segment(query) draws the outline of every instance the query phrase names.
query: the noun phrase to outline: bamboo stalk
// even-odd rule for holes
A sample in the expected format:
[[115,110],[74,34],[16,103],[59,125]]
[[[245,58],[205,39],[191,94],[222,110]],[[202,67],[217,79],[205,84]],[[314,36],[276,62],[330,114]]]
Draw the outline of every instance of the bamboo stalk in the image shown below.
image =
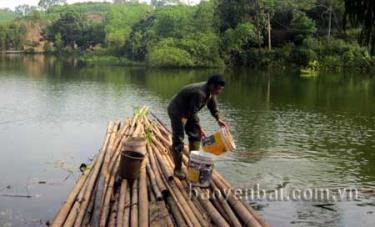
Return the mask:
[[[258,221],[260,225],[267,227],[271,226],[270,225],[254,211],[246,202],[242,201],[241,202],[242,204],[254,218]],[[231,185],[225,180],[225,178],[216,171],[215,170],[213,174],[217,179],[217,181],[221,182],[223,188],[230,189],[231,189]]]
[[128,185],[128,181],[125,179],[124,178],[121,182],[120,193],[117,215],[117,221],[116,226],[121,227],[123,226],[123,221],[125,206],[126,197],[127,193],[126,193]]
[[91,220],[90,224],[93,226],[97,226],[99,225],[99,221],[101,208],[102,203],[104,199],[105,181],[105,171],[107,170],[107,166],[110,159],[110,157],[109,152],[107,152],[109,145],[109,144],[113,143],[116,136],[115,130],[112,130],[110,134],[110,138],[106,147],[106,154],[103,162],[104,162],[100,172],[100,174],[99,178],[97,182],[97,189],[94,198],[93,197],[94,203],[94,211]]
[[118,158],[116,161],[115,169],[114,167],[110,180],[110,181],[107,187],[107,191],[105,193],[104,198],[104,202],[102,206],[101,216],[99,226],[101,227],[105,227],[106,225],[109,212],[110,205],[110,201],[113,194],[113,187],[115,182],[116,174],[118,169],[119,163],[120,160]]
[[[52,227],[62,226],[64,223],[74,203],[74,202],[82,188],[85,183],[87,179],[88,174],[83,174],[79,179],[74,188],[69,195],[67,199],[62,207],[57,214],[52,225]],[[110,130],[111,132],[113,126],[113,122],[110,121],[108,124],[105,139],[102,148],[105,151],[110,137]]]
[[149,144],[146,145],[146,146],[148,154],[149,163],[151,164],[152,171],[150,172],[153,172],[155,176],[155,180],[159,189],[160,189],[160,192],[163,193],[167,192],[167,189],[161,177],[161,173],[158,169],[158,167],[156,163],[155,155],[153,153],[151,148]]
[[69,194],[68,198],[61,209],[60,210],[55,219],[52,225],[52,227],[59,227],[63,225],[69,214],[79,193],[82,191],[82,188],[85,183],[87,179],[87,174],[85,174],[81,176],[78,181],[71,193]]
[[[165,227],[170,227],[174,226],[171,216],[168,210],[164,201],[156,201],[150,204],[150,226]],[[183,225],[177,225],[180,226],[184,226],[185,224],[184,222]]]
[[[201,226],[200,222],[196,216],[191,206],[193,206],[190,200],[186,198],[183,193],[178,186],[179,179],[175,178],[172,178],[174,179],[170,181],[170,186],[174,193],[176,197],[176,198],[181,205],[184,211],[183,215],[187,214],[186,215],[189,220],[192,224],[194,226]],[[163,165],[167,170],[168,168],[168,172],[171,172],[173,168],[168,161],[168,157],[167,155],[163,155],[164,157],[165,156],[164,162],[160,162],[160,165]],[[154,150],[154,153],[158,153],[158,150]],[[159,154],[161,157],[162,155]]]
[[[189,196],[186,191],[188,187],[187,188],[187,184],[183,185],[182,181],[177,178],[174,178],[174,182],[173,182],[177,187],[177,188],[181,193],[184,199],[189,207],[193,213],[195,217],[196,217],[200,224],[200,226],[206,226],[208,225],[207,221],[203,216],[202,214],[195,205]],[[170,167],[168,168],[173,168],[173,164],[171,159],[170,157],[166,155],[166,164]],[[183,170],[184,170],[186,177],[187,175],[187,170],[185,166],[183,166]]]
[[155,144],[151,144],[151,150],[150,148],[151,154],[154,154],[160,165],[162,172],[166,178],[167,179],[173,179],[173,175],[174,175],[172,170],[168,169],[164,164],[166,162],[164,156],[162,156],[158,150],[154,145]]
[[149,160],[147,156],[146,163],[146,167],[147,173],[149,177],[149,184],[152,189],[154,193],[156,198],[155,199],[159,201],[162,200],[162,195],[159,189],[156,181],[156,177],[149,163]]
[[123,221],[122,222],[124,227],[129,227],[131,206],[131,200],[130,187],[130,183],[128,182],[126,190],[125,201],[125,208],[123,217]]
[[90,223],[92,216],[94,212],[95,199],[94,198],[96,191],[97,191],[97,187],[98,185],[96,184],[93,191],[93,195],[91,196],[87,210],[85,213],[82,224],[82,226],[88,226]]
[[152,128],[153,135],[154,135],[158,138],[155,138],[155,140],[157,139],[161,140],[161,144],[159,141],[160,145],[164,144],[164,146],[167,146],[168,147],[172,145],[170,141],[165,138],[161,133],[158,128],[153,125],[152,125],[151,129]]
[[[81,190],[78,196],[75,201],[73,206],[69,212],[68,216],[65,221],[65,222],[62,226],[66,227],[70,227],[73,226],[79,211],[81,201],[85,194],[87,190],[88,184],[86,183]],[[90,170],[90,175],[91,177],[92,173]]]
[[[80,226],[81,225],[90,200],[92,195],[93,190],[98,176],[98,174],[103,163],[105,152],[101,151],[103,152],[100,152],[98,157],[93,168],[90,172],[92,174],[87,181],[87,190],[83,196],[82,201],[83,201],[80,206],[77,216],[77,218],[74,225],[76,226]],[[69,226],[71,225],[66,225]]]
[[[192,224],[190,220],[183,207],[183,206],[177,198],[177,197],[171,187],[170,182],[167,177],[163,174],[161,174],[162,176],[162,180],[164,181],[165,185],[167,188],[168,194],[166,194],[166,198],[171,197],[176,205],[180,212],[180,213],[188,226],[192,226]],[[161,165],[165,165],[163,163],[161,164],[158,162],[155,163],[160,172],[162,171]],[[152,149],[150,150],[151,151],[152,151]]]
[[215,199],[211,199],[209,200],[216,209],[225,220],[229,223],[231,223],[229,218],[227,214],[225,212],[223,208],[219,202],[219,201]]
[[[242,202],[239,198],[235,196],[231,190],[224,185],[223,184],[218,178],[216,174],[215,173],[212,177],[213,180],[218,186],[222,191],[222,193],[227,193],[228,195],[228,201],[231,206],[236,213],[240,218],[244,226],[261,226],[259,222],[256,220],[242,203]],[[230,190],[230,193],[228,193],[228,190]],[[223,189],[227,188],[226,189],[226,190]]]
[[117,212],[119,200],[119,192],[116,192],[114,196],[114,200],[111,207],[110,213],[108,226],[112,227],[115,226],[116,226]]
[[133,181],[132,190],[131,214],[130,219],[130,225],[131,227],[136,226],[138,226],[139,221],[138,220],[138,179],[137,179]]
[[149,207],[148,201],[147,184],[146,165],[146,160],[143,160],[142,165],[140,170],[139,183],[139,196],[138,194],[139,200],[139,213],[138,211],[139,217],[139,226],[142,227],[147,227],[149,224],[149,218],[148,205]]
[[[212,221],[214,222],[216,226],[224,227],[228,227],[230,226],[226,221],[220,214],[216,209],[210,202],[211,201],[202,198],[202,196],[198,196],[198,198],[201,203],[206,210],[210,216]],[[197,188],[197,191],[201,194],[202,194],[202,190],[199,188]]]
[[177,226],[182,227],[187,226],[186,222],[181,213],[181,212],[177,206],[176,202],[173,200],[172,196],[167,196],[167,198],[166,199],[169,206],[171,212],[177,224]]
[[220,204],[223,209],[223,212],[227,215],[228,219],[226,219],[230,222],[231,226],[237,227],[241,227],[241,224],[233,211],[230,207],[226,200],[223,198],[223,194],[221,192],[219,195],[219,190],[221,189],[217,188],[217,187],[215,183],[211,181],[211,185],[210,185],[212,189],[214,194],[216,195],[215,200],[217,200]]
[[[151,204],[157,201],[161,201],[162,200],[157,200],[154,193],[151,185],[152,185],[150,178],[151,178],[149,174],[148,174],[147,175],[147,179],[148,195],[150,204]],[[151,220],[150,223],[151,225]],[[148,170],[147,172],[148,173]]]

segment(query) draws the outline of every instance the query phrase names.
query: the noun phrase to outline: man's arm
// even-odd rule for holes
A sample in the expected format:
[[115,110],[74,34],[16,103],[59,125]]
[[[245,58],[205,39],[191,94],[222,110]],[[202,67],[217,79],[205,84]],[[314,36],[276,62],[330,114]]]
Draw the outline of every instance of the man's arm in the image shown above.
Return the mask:
[[214,95],[209,101],[207,104],[207,106],[211,114],[217,121],[220,127],[228,127],[226,123],[220,118],[219,112],[217,108],[217,105],[216,98]]
[[212,116],[218,121],[220,117],[219,116],[219,112],[217,108],[217,104],[216,99],[213,95],[213,97],[211,97],[207,104],[207,106]]

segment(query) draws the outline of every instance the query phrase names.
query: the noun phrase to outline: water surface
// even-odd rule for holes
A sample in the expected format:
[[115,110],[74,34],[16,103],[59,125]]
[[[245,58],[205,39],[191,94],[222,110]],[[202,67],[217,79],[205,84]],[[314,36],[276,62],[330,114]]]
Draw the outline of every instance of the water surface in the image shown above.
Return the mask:
[[[167,123],[168,119],[165,110],[169,100],[179,88],[189,83],[205,80],[214,70],[169,70],[104,66],[83,66],[73,59],[60,60],[50,57],[37,56],[31,57],[10,56],[1,58],[0,69],[0,226],[39,226],[52,219],[71,189],[79,175],[78,166],[94,157],[103,142],[106,125],[109,120],[122,120],[130,116],[136,106],[147,105]],[[302,77],[296,72],[269,72],[244,69],[234,69],[223,72],[228,85],[218,101],[222,116],[230,125],[238,147],[237,151],[217,158],[216,167],[235,187],[250,188],[257,184],[267,190],[282,188],[286,190],[314,188],[347,188],[352,187],[360,189],[375,187],[375,79],[367,75],[343,74],[323,74],[317,77]],[[275,226],[375,226],[375,193],[362,191],[358,200],[331,203],[304,201],[251,201],[251,205],[267,220]],[[217,129],[215,122],[205,109],[200,115],[202,124],[208,133]],[[31,198],[11,197],[6,195],[32,196]]]

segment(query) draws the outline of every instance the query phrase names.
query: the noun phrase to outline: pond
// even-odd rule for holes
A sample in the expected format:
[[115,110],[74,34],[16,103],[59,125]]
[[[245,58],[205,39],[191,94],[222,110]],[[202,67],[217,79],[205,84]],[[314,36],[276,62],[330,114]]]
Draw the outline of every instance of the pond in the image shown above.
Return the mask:
[[[307,191],[311,189],[322,188],[333,191],[350,188],[358,190],[358,198],[341,201],[314,201],[308,198],[285,201],[278,201],[268,198],[249,202],[272,226],[351,226],[356,225],[375,226],[375,101],[375,78],[365,75],[344,73],[336,74],[325,73],[314,77],[304,77],[295,72],[279,71],[259,71],[237,68],[223,71],[227,85],[224,92],[219,98],[219,108],[223,117],[229,124],[238,147],[236,151],[216,158],[216,167],[225,178],[237,188],[242,189],[260,188],[268,193],[276,189],[290,193],[295,190]],[[79,165],[93,158],[102,145],[107,122],[116,119],[123,120],[131,115],[137,106],[147,105],[157,115],[169,125],[166,108],[171,97],[183,86],[189,83],[205,80],[214,70],[174,70],[111,66],[84,66],[74,59],[58,59],[53,57],[13,55],[0,58],[0,226],[39,226],[52,219],[67,196],[79,175]],[[206,109],[200,113],[201,123],[209,134],[217,129],[217,125]]]

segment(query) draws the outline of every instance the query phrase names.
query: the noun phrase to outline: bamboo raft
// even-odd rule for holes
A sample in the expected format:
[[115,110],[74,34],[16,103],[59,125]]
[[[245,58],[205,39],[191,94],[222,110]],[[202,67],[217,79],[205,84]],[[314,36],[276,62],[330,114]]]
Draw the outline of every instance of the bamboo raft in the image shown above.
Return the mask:
[[[122,124],[118,121],[108,123],[105,139],[101,149],[91,164],[80,177],[76,184],[54,219],[52,226],[56,227],[61,226],[98,226],[102,227],[107,226],[142,226],[229,226],[269,226],[249,205],[238,198],[229,183],[214,169],[209,188],[194,188],[198,196],[192,196],[189,184],[186,180],[180,180],[173,176],[173,160],[170,152],[171,140],[171,133],[156,116],[149,117],[147,106],[143,107],[135,113],[133,117]],[[122,146],[130,136],[145,136],[148,140],[147,147],[147,153],[142,163],[139,177],[132,182],[119,178],[118,173]],[[187,176],[188,152],[185,148],[183,160],[183,170]]]

